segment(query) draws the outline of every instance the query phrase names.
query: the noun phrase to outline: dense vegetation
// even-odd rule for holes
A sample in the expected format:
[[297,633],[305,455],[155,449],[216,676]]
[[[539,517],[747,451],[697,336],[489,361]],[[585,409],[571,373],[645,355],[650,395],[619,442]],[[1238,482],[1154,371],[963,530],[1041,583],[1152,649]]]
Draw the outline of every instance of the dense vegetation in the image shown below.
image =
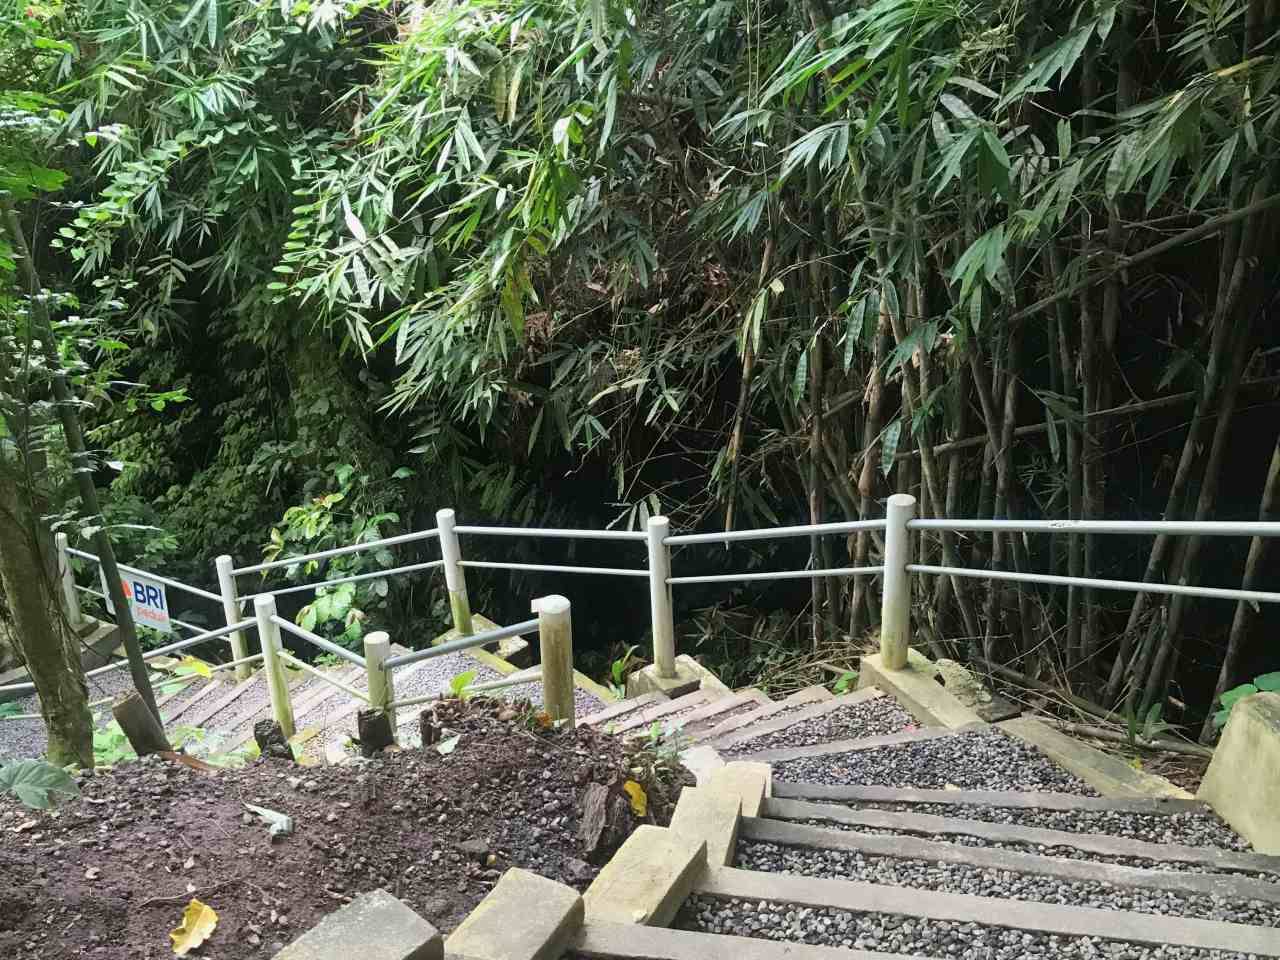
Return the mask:
[[[32,7],[8,31],[8,86],[9,135],[60,174],[13,198],[69,337],[62,356],[78,365],[121,549],[204,583],[219,552],[250,561],[428,526],[441,505],[483,522],[628,526],[659,510],[687,529],[880,516],[887,493],[914,492],[924,516],[1255,519],[1280,497],[1276,243],[1280,4],[1273,0],[1190,0],[1180,3],[877,0],[856,6],[712,0],[626,5],[603,0],[479,0],[433,5],[387,0],[90,0]],[[1139,715],[1174,698],[1181,722],[1200,724],[1219,690],[1267,667],[1259,611],[1250,605],[941,578],[919,583],[916,632],[929,652],[1008,663]],[[944,535],[920,538],[921,562],[1122,578],[1261,586],[1277,570],[1263,540]],[[877,619],[874,583],[829,579],[797,591],[742,588],[677,592],[686,638],[742,679],[809,642],[863,637]],[[371,580],[345,602],[300,612],[353,641],[372,618],[403,635],[448,618],[438,583]],[[792,547],[681,552],[682,573],[776,565],[872,563],[880,546],[866,535]],[[621,588],[581,591],[580,630],[599,646],[640,637],[614,628],[621,610],[644,622],[645,598]],[[527,596],[572,583],[503,576],[472,586],[473,606],[496,617],[527,611]],[[505,544],[503,557],[621,565],[615,551]],[[388,554],[333,564],[346,573],[398,562]],[[6,332],[21,339],[25,315],[10,297]]]

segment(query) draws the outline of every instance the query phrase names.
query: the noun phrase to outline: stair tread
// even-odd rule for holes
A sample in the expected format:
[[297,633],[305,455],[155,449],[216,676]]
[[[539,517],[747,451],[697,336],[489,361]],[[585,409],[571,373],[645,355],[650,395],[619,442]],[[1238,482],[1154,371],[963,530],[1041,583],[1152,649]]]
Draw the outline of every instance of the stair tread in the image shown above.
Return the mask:
[[832,695],[823,686],[812,686],[801,690],[780,701],[775,701],[761,706],[759,710],[743,715],[732,717],[702,733],[699,739],[703,742],[711,742],[730,733],[752,724],[757,723],[789,710],[798,710],[807,704],[831,699]]
[[580,721],[581,725],[595,726],[605,721],[613,719],[654,703],[669,700],[664,693],[653,691],[611,705],[584,718]]
[[766,734],[776,732],[794,724],[806,721],[849,705],[866,701],[883,695],[877,688],[868,687],[857,691],[808,704],[801,709],[742,728],[727,735],[705,741],[719,749],[730,748],[750,741]]
[[221,697],[216,698],[212,703],[205,704],[190,717],[179,716],[185,724],[196,727],[204,727],[210,720],[252,689],[259,686],[265,689],[265,676],[260,672],[256,672],[253,676],[236,684]]
[[649,706],[610,725],[611,732],[622,733],[650,724],[657,720],[690,711],[713,699],[711,691],[700,689],[674,699]]
[[1170,815],[1189,812],[1209,812],[1209,806],[1201,801],[1170,797],[1095,797],[1043,791],[998,791],[930,789],[869,785],[836,785],[800,782],[777,781],[774,785],[774,795],[780,798],[885,803],[929,803],[1070,811],[1080,810],[1125,812],[1158,815]]
[[923,741],[953,737],[973,729],[985,727],[985,723],[981,723],[955,728],[936,727],[920,728],[875,736],[837,740],[813,745],[762,750],[740,755],[738,759],[772,763],[808,757],[815,757],[854,752]]
[[691,931],[655,926],[588,921],[582,925],[571,944],[570,956],[610,957],[620,960],[755,960],[897,960],[913,960],[913,956],[838,947],[815,946],[730,935]]

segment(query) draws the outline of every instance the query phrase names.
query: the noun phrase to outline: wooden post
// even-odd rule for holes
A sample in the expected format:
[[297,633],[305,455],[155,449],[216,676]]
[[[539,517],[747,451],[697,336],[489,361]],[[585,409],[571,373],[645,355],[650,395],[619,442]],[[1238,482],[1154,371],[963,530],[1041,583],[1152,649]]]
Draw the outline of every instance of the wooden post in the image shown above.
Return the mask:
[[71,559],[68,548],[68,535],[60,531],[55,536],[58,564],[58,572],[63,594],[67,618],[72,628],[77,630],[83,622],[83,618],[75,586],[74,574],[71,565]]
[[117,699],[112,708],[112,714],[134,750],[139,757],[154,753],[173,751],[162,726],[140,695],[135,692],[128,692]]
[[[228,555],[221,555],[214,559],[222,602],[225,622],[228,626],[238,622],[242,619],[234,573],[232,558]],[[241,631],[230,634],[229,640],[232,652],[232,660],[242,660],[248,656],[245,637]],[[235,669],[237,680],[245,680],[251,676],[252,668],[249,663],[241,663]]]
[[376,631],[366,635],[364,639],[364,652],[368,682],[367,687],[371,709],[387,713],[392,732],[396,729],[395,711],[388,706],[394,699],[394,684],[391,672],[385,669],[384,662],[391,655],[389,635],[385,632]]
[[277,614],[274,595],[266,594],[255,598],[254,605],[273,715],[287,739],[292,737],[296,731],[292,707],[283,665],[277,656],[281,646],[280,629],[271,619]]
[[894,494],[887,500],[882,607],[880,631],[882,660],[884,668],[897,671],[906,667],[910,640],[910,609],[911,603],[910,580],[906,567],[911,561],[910,536],[906,523],[914,517],[916,499],[908,494]]
[[538,614],[544,708],[553,720],[564,720],[569,728],[576,726],[575,707],[571,615],[570,602],[564,597],[557,594],[537,599],[532,605],[533,611]]
[[453,623],[459,634],[465,636],[472,634],[471,613],[466,586],[464,570],[461,565],[460,548],[455,528],[455,512],[451,509],[441,509],[436,514],[438,532]]
[[669,521],[667,517],[659,516],[649,518],[647,530],[648,563],[650,580],[651,622],[653,638],[653,656],[659,678],[672,678],[676,676],[674,626],[670,583],[670,550],[664,541],[669,534]]

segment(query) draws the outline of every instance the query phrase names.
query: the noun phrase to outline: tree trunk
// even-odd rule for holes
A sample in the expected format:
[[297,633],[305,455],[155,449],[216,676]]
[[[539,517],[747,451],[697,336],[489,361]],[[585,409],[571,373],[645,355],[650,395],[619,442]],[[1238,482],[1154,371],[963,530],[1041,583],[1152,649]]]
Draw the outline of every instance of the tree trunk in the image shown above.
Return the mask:
[[[1251,601],[1240,600],[1237,604],[1224,657],[1210,705],[1200,736],[1201,743],[1211,743],[1215,730],[1213,719],[1213,705],[1217,704],[1221,695],[1237,681],[1237,666],[1241,651],[1259,615],[1255,605]],[[1278,434],[1264,487],[1258,517],[1259,522],[1275,522],[1280,514],[1280,436]],[[1262,536],[1252,538],[1240,590],[1253,590],[1257,588],[1274,538]]]
[[9,470],[0,471],[0,578],[24,659],[37,692],[48,735],[48,761],[60,766],[71,764],[93,767],[92,719],[89,711],[87,688],[79,660],[76,640],[59,605],[56,575],[49,558],[53,555],[37,534],[38,526],[22,496],[23,486]]

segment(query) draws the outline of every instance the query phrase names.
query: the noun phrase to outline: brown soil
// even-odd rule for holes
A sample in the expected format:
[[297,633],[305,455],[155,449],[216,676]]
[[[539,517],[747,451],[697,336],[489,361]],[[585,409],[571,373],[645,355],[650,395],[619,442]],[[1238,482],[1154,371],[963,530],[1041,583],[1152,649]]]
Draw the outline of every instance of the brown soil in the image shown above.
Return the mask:
[[[220,915],[215,933],[195,955],[226,960],[267,958],[352,897],[377,887],[388,889],[444,931],[449,931],[481,900],[507,867],[518,866],[584,889],[596,872],[582,860],[576,835],[582,792],[593,781],[618,789],[627,777],[651,778],[651,767],[636,775],[620,741],[590,729],[553,734],[504,705],[478,700],[464,707],[452,701],[443,721],[463,734],[451,755],[431,749],[389,753],[367,763],[340,767],[303,767],[288,761],[260,760],[242,769],[208,773],[152,757],[83,780],[82,795],[51,814],[32,811],[0,798],[0,956],[8,960],[172,958],[168,933],[179,925],[184,906],[195,896]],[[650,783],[649,822],[666,823],[685,772],[680,771],[663,784]],[[294,834],[272,841],[265,824],[244,810],[246,801],[293,817]]]

